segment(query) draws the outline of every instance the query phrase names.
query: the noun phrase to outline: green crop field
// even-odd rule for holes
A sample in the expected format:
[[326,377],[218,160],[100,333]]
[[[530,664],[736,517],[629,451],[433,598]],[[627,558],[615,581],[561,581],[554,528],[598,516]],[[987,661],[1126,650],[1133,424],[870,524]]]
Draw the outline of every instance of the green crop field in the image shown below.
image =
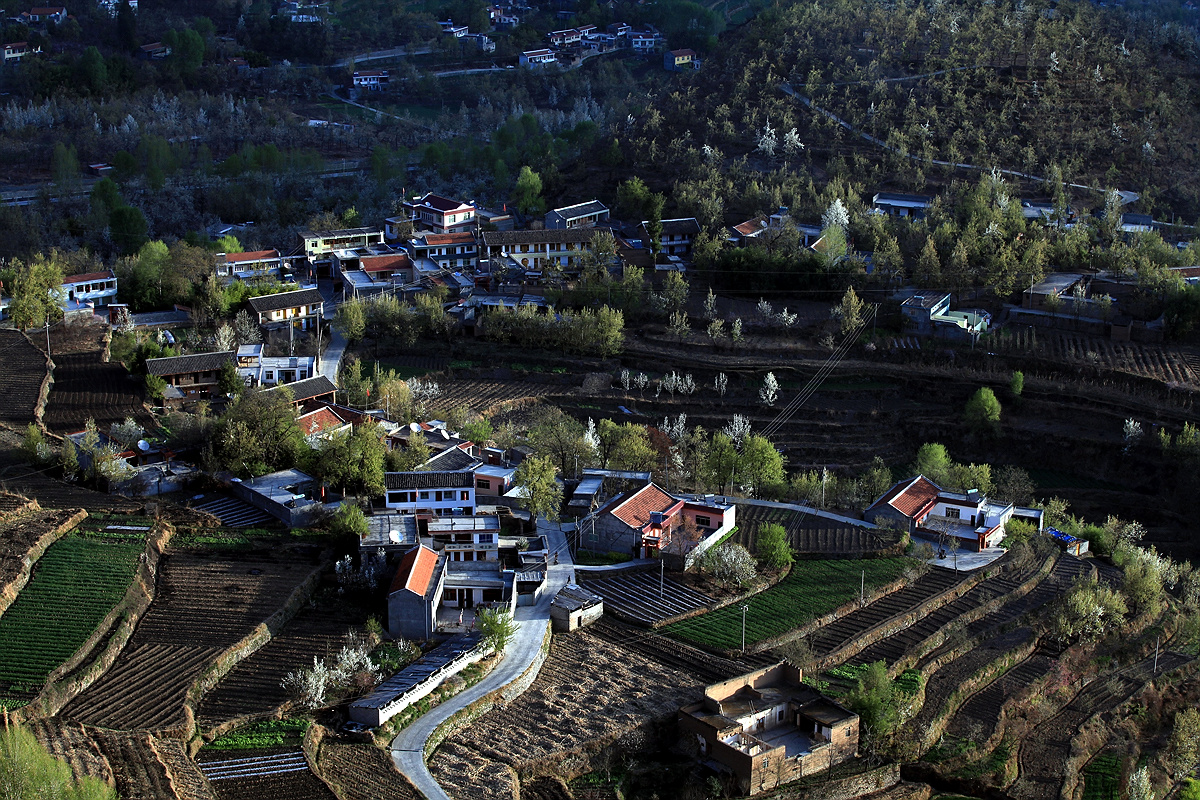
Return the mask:
[[[905,558],[798,561],[785,579],[775,586],[750,598],[746,615],[746,646],[781,634],[801,626],[858,596],[864,572],[867,590],[896,580],[912,562]],[[667,626],[664,630],[668,635],[708,646],[733,650],[741,647],[742,617],[741,602],[719,610]]]
[[1084,800],[1118,800],[1120,796],[1119,788],[1122,775],[1122,767],[1119,759],[1113,755],[1102,755],[1097,757],[1089,764],[1084,769],[1085,784],[1084,789]]
[[141,543],[111,543],[70,535],[52,545],[37,562],[31,579],[0,619],[0,695],[26,694],[38,691],[49,673],[73,655],[95,630],[98,625],[124,595],[134,575],[139,555],[145,550]]

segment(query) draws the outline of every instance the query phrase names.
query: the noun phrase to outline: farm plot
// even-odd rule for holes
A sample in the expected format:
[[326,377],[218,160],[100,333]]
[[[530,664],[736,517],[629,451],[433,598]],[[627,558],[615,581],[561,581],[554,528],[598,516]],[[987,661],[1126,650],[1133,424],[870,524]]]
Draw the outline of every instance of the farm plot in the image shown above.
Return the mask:
[[1170,383],[1193,385],[1197,383],[1196,375],[1190,366],[1188,357],[1183,353],[1158,346],[1116,342],[1072,333],[1041,334],[1042,340],[1045,354],[1057,360],[1091,364],[1112,370]]
[[203,752],[199,761],[200,769],[208,780],[218,800],[260,800],[264,798],[283,800],[336,800],[335,796],[309,769],[303,752],[295,748],[275,748],[253,751],[239,751],[236,757],[230,758],[227,753]]
[[20,495],[3,492],[0,492],[0,523],[4,523],[7,517],[13,516],[29,510],[34,510],[38,507],[36,501]]
[[339,800],[420,800],[421,796],[397,770],[388,754],[378,748],[368,745],[348,744],[327,739],[322,743],[319,755],[318,768],[325,780],[336,789]]
[[585,573],[580,573],[580,579],[586,582],[586,587],[604,598],[606,611],[611,610],[640,624],[651,626],[663,620],[703,608],[713,602],[711,598],[668,579],[660,580],[660,576],[648,572],[630,573],[590,581]]
[[220,651],[238,642],[283,605],[290,593],[316,565],[316,557],[302,556],[294,549],[283,549],[270,553],[189,552],[169,554],[160,562],[157,595],[126,647],[109,671],[63,709],[62,716],[99,726],[123,729],[160,729],[174,725],[183,720],[183,703],[190,685]]
[[[1063,767],[1070,754],[1072,739],[1081,724],[1101,710],[1114,708],[1159,674],[1175,669],[1190,660],[1189,656],[1168,652],[1159,657],[1150,656],[1109,676],[1102,676],[1092,681],[1058,714],[1039,725],[1022,744],[1020,751],[1018,780],[1009,790],[1018,800],[1051,799],[1059,796],[1064,776]],[[1157,659],[1157,671],[1153,668]]]
[[[745,616],[745,642],[747,646],[778,636],[807,623],[858,597],[862,583],[869,589],[887,584],[900,577],[914,562],[905,558],[860,560],[798,561],[784,581],[746,600],[749,608]],[[669,625],[663,630],[672,636],[709,647],[731,650],[740,649],[743,614],[740,603],[704,615]]]
[[[505,707],[492,710],[442,743],[431,760],[430,770],[451,796],[462,798],[512,797],[510,769],[520,772],[523,766],[575,751],[594,740],[613,740],[698,698],[703,687],[717,676],[727,678],[746,670],[741,664],[710,672],[711,666],[731,663],[668,641],[663,649],[649,654],[629,643],[659,636],[605,619],[580,631],[553,637],[549,656],[531,687]],[[698,661],[709,661],[697,670],[688,653]]]
[[118,794],[124,800],[157,800],[175,797],[170,777],[154,746],[153,738],[147,733],[130,733],[102,730],[89,730],[92,736],[112,767]]
[[0,518],[0,615],[5,610],[24,580],[28,577],[29,561],[34,560],[63,533],[73,517],[80,510],[62,511],[27,510],[22,513]]
[[346,635],[362,619],[339,610],[307,609],[296,616],[281,633],[230,671],[215,688],[206,694],[196,713],[201,725],[213,726],[244,716],[271,714],[290,699],[280,683],[288,673],[311,665],[314,656],[322,657],[335,651],[341,646]]
[[1039,644],[1039,649],[987,684],[974,694],[955,712],[946,728],[946,734],[955,738],[983,741],[989,738],[999,722],[1000,713],[1005,701],[1018,691],[1049,672],[1057,662]]
[[32,578],[0,619],[0,694],[16,698],[36,693],[44,683],[48,674],[77,652],[104,618],[124,596],[135,572],[143,545],[107,543],[71,536],[53,544],[36,564]]
[[54,719],[35,719],[26,724],[29,730],[54,756],[68,764],[74,777],[92,777],[111,784],[113,780],[112,768],[107,758],[85,728],[81,725]]
[[787,530],[793,551],[800,553],[845,554],[876,552],[884,549],[894,543],[894,536],[886,536],[874,530],[841,522],[794,509],[748,504],[737,504],[738,531],[733,539],[754,553],[758,530],[765,524],[780,524]]
[[439,383],[441,392],[434,402],[438,407],[450,408],[465,405],[478,412],[483,413],[503,403],[529,398],[538,398],[552,395],[572,393],[573,387],[568,386],[521,381],[452,380]]
[[0,330],[0,350],[4,372],[4,379],[0,381],[0,421],[15,426],[23,426],[34,421],[34,411],[48,367],[45,354],[32,344],[25,335],[17,330]]
[[142,392],[122,364],[116,363],[104,363],[100,361],[101,351],[96,351],[54,356],[54,383],[49,394],[44,421],[49,430],[62,434],[75,432],[83,429],[88,418],[93,418],[102,431],[128,417],[133,417],[144,426],[152,424],[152,417],[145,411]]

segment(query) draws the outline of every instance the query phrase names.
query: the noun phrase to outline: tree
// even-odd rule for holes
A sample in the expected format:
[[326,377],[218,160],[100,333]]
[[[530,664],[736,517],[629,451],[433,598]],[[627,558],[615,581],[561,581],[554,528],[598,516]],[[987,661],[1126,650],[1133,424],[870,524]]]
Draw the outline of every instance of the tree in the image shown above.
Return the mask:
[[52,179],[60,191],[70,191],[79,181],[79,162],[75,148],[60,142],[53,148],[51,159],[51,169]]
[[662,295],[669,312],[680,312],[686,304],[689,292],[689,285],[680,272],[672,270],[668,274],[663,283]]
[[1012,373],[1009,386],[1011,392],[1014,397],[1018,397],[1022,394],[1024,386],[1024,376],[1022,371],[1017,370]]
[[757,531],[755,539],[755,546],[760,564],[770,569],[782,569],[791,565],[795,559],[788,538],[787,531],[783,526],[776,523],[768,523],[760,526]]
[[993,498],[1003,503],[1011,503],[1022,506],[1031,501],[1036,487],[1029,475],[1024,469],[1011,465],[1007,465],[1000,468],[997,472],[994,482],[992,494]]
[[1200,760],[1200,710],[1193,708],[1185,708],[1177,712],[1174,719],[1168,749],[1168,761],[1172,776],[1178,780],[1191,772]]
[[924,476],[934,483],[939,485],[948,483],[949,475],[952,462],[944,445],[937,443],[925,443],[918,451],[916,460],[914,464],[914,471]]
[[1128,800],[1154,800],[1155,796],[1149,773],[1148,767],[1142,766],[1136,769],[1129,778],[1127,793]]
[[88,46],[76,64],[76,70],[80,85],[95,95],[103,94],[107,88],[108,73],[106,63],[103,56],[95,46]]
[[765,436],[747,435],[742,443],[738,459],[738,479],[749,489],[751,494],[760,495],[765,487],[776,486],[784,483],[784,459],[778,450]]
[[656,260],[661,250],[661,241],[663,232],[662,215],[665,204],[665,197],[661,194],[652,194],[649,200],[646,213],[645,228],[650,241],[650,248]]
[[859,675],[856,687],[845,696],[845,705],[860,715],[861,728],[868,738],[877,741],[889,735],[899,721],[899,713],[896,702],[894,685],[888,674],[885,661],[877,661],[867,665]]
[[528,443],[538,455],[547,456],[557,463],[559,470],[562,474],[574,474],[575,458],[587,464],[594,455],[584,440],[584,428],[579,422],[554,406],[547,406],[539,414],[529,429]]
[[135,50],[138,44],[136,14],[128,0],[121,0],[117,12],[117,28],[120,46],[127,51],[131,52]]
[[60,461],[65,477],[69,480],[73,479],[78,476],[80,469],[77,450],[73,440],[65,437],[60,456]]
[[132,206],[122,206],[113,210],[110,215],[109,228],[110,237],[121,253],[126,255],[138,252],[146,242],[148,237],[148,225],[145,217],[141,210]]
[[530,513],[533,519],[540,517],[553,521],[558,519],[562,503],[562,487],[557,481],[554,463],[549,456],[530,456],[521,463],[514,477],[514,484],[524,490],[522,504]]
[[491,440],[494,430],[492,423],[486,418],[482,417],[478,419],[470,421],[461,427],[461,434],[470,441],[476,444],[484,446]]
[[764,380],[764,384],[759,393],[761,402],[769,407],[773,407],[778,397],[780,386],[772,371],[768,372]]
[[366,316],[363,302],[356,298],[338,305],[332,325],[335,330],[350,342],[358,342],[363,338],[366,328]]
[[14,800],[29,798],[44,798],[56,800],[116,800],[117,792],[96,778],[84,777],[76,780],[69,765],[53,756],[37,739],[34,735],[22,726],[11,724],[0,730],[0,796]]
[[27,427],[21,446],[21,450],[30,464],[37,466],[47,463],[52,459],[52,453],[43,433],[36,425],[30,423]]
[[842,334],[846,335],[858,328],[862,322],[865,305],[855,292],[853,287],[848,287],[839,305],[834,308],[832,314],[839,322],[839,329]]
[[998,431],[1000,422],[1001,406],[992,389],[982,386],[968,402],[965,409],[965,420],[970,427],[979,432],[988,433],[994,433]]
[[361,508],[357,503],[343,502],[335,513],[330,523],[330,532],[337,536],[352,537],[357,541],[365,537],[369,531],[369,523]]
[[24,330],[63,319],[62,303],[64,299],[63,278],[63,269],[52,253],[50,259],[38,253],[28,265],[13,261],[17,269],[12,292],[10,311],[14,326]]
[[541,214],[544,209],[544,201],[541,196],[543,189],[541,177],[528,166],[522,166],[516,182],[513,201],[517,208],[522,214],[531,215]]
[[503,609],[493,609],[483,608],[476,612],[475,623],[482,635],[483,643],[496,653],[503,653],[507,645],[516,634],[518,627],[511,612]]
[[1117,591],[1092,579],[1076,581],[1051,616],[1050,627],[1052,635],[1061,641],[1093,641],[1102,637],[1121,623],[1128,610],[1124,600]]
[[745,587],[757,578],[757,570],[754,558],[743,546],[732,542],[725,542],[703,553],[698,562],[700,570],[727,585]]

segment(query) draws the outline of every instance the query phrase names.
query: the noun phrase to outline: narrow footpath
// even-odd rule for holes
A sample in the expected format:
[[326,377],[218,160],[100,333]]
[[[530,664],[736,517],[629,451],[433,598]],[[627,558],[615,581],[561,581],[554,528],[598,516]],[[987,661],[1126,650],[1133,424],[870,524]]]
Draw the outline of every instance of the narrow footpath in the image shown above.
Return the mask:
[[[425,744],[441,724],[475,701],[516,681],[535,661],[540,651],[549,623],[550,603],[561,588],[573,579],[574,570],[565,536],[558,525],[539,520],[538,529],[547,539],[551,556],[545,586],[537,605],[517,608],[515,618],[518,624],[518,631],[506,648],[504,657],[492,672],[479,683],[437,706],[400,732],[391,743],[392,758],[397,768],[427,800],[451,800],[431,774],[424,759]],[[554,554],[558,555],[558,563],[554,564]]]

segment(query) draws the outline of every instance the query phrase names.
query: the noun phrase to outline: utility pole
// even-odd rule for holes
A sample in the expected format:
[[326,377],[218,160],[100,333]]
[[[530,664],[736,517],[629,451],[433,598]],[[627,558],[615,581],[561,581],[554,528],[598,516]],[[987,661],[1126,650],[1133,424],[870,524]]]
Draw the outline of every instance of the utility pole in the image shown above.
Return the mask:
[[747,602],[741,606],[742,614],[742,642],[741,651],[744,656],[745,653],[746,623],[746,617],[749,607]]
[[660,601],[662,601],[664,595],[665,581],[665,560],[661,551],[659,552],[660,563]]
[[1153,673],[1157,673],[1157,667],[1159,655],[1159,648],[1161,637],[1160,635],[1156,640],[1155,657],[1154,662]]
[[862,573],[860,584],[860,605],[865,605],[865,568]]

